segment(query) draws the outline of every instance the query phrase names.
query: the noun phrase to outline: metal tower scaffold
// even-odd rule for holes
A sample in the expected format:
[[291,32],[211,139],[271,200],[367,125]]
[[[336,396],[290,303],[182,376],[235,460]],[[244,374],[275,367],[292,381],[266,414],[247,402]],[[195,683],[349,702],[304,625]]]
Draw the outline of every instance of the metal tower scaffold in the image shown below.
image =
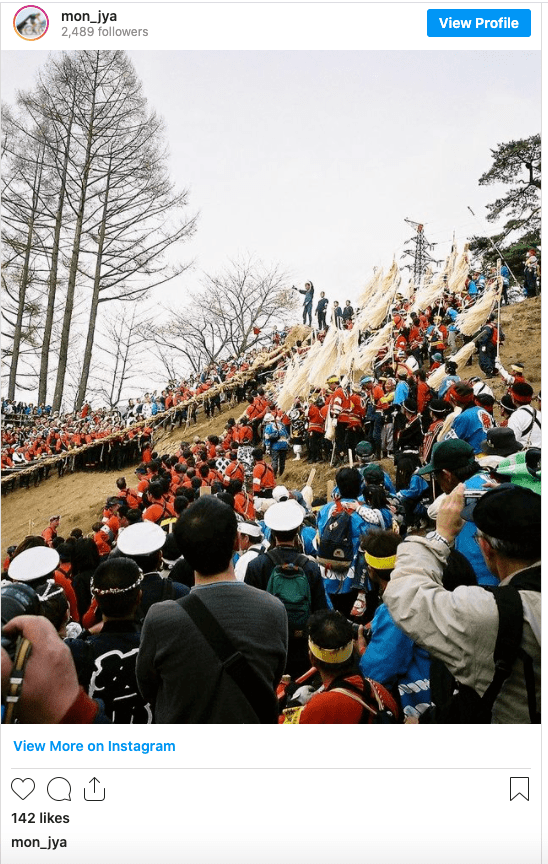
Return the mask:
[[439,264],[440,262],[433,258],[430,252],[437,243],[430,243],[426,238],[424,232],[424,224],[406,218],[403,220],[415,229],[415,235],[406,241],[406,245],[412,244],[411,248],[405,249],[402,255],[402,259],[406,256],[410,256],[411,262],[404,265],[404,269],[408,269],[412,271],[415,288],[420,288],[426,269],[429,264]]

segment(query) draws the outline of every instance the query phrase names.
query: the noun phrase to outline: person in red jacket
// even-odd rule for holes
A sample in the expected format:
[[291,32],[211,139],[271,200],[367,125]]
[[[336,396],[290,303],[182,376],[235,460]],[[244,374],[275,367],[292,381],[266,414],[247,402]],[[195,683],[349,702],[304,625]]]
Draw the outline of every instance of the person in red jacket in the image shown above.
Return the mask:
[[255,510],[252,496],[247,493],[241,480],[232,480],[228,487],[227,492],[234,496],[234,510],[246,520],[255,521]]
[[253,439],[253,429],[245,417],[238,422],[234,428],[233,437],[234,442],[241,446],[251,446]]
[[102,520],[103,524],[107,527],[110,532],[113,541],[116,540],[120,526],[120,522],[118,516],[119,509],[122,502],[120,498],[109,498],[103,511]]
[[60,515],[57,515],[50,517],[49,524],[44,530],[41,535],[44,539],[46,541],[46,545],[51,548],[54,540],[57,536],[57,531],[60,521]]
[[136,490],[129,488],[124,477],[122,477],[117,479],[116,484],[118,492],[118,496],[122,501],[125,504],[131,509],[138,508],[142,502]]
[[149,507],[144,510],[143,515],[143,519],[149,521],[159,524],[163,519],[176,516],[175,512],[171,504],[164,499],[161,483],[155,482],[150,484],[147,492],[147,496],[151,503]]
[[255,463],[253,471],[253,492],[254,496],[265,498],[271,498],[273,489],[276,485],[276,481],[272,467],[264,461],[264,452],[262,448],[258,447],[251,452]]
[[236,451],[230,451],[229,462],[225,469],[223,477],[223,483],[226,489],[232,479],[233,480],[238,479],[244,482],[245,478],[244,466],[238,461]]
[[333,421],[336,425],[335,432],[335,446],[337,457],[337,463],[344,464],[347,447],[347,433],[352,405],[349,395],[346,389],[342,387],[337,376],[331,376],[328,380],[328,385],[331,392],[328,394],[329,404],[329,412]]
[[432,395],[429,387],[426,381],[427,376],[425,369],[419,369],[414,375],[417,387],[416,398],[418,413],[422,414],[430,401]]
[[98,521],[92,525],[93,536],[92,538],[97,547],[100,556],[105,556],[109,554],[111,550],[111,545],[110,547],[108,529],[102,522]]
[[[308,431],[309,437],[308,441],[309,453],[309,463],[315,463],[323,461],[322,451],[322,447],[325,431],[325,418],[328,411],[323,399],[320,395],[308,408]],[[321,413],[325,407],[325,413]]]

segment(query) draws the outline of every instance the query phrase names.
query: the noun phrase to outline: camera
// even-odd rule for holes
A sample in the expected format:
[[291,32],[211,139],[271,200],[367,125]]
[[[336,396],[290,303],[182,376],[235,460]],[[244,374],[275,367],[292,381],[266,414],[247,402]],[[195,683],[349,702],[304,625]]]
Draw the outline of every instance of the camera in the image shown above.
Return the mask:
[[483,489],[465,489],[464,493],[465,505],[468,505],[476,501],[484,495],[488,490],[487,488]]
[[[2,629],[12,619],[21,615],[40,615],[42,610],[39,598],[35,590],[30,586],[24,583],[11,583],[1,586],[1,619]],[[1,644],[13,661],[15,657],[15,652],[17,637],[5,636],[2,632]]]

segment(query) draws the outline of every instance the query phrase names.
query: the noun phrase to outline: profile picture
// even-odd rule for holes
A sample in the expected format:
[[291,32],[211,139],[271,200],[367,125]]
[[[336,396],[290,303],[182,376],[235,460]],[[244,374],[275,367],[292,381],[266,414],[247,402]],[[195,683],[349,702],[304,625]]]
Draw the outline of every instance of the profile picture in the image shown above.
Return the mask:
[[19,36],[27,41],[31,41],[39,39],[45,34],[49,26],[49,20],[44,10],[39,7],[28,5],[20,8],[14,17],[14,27]]

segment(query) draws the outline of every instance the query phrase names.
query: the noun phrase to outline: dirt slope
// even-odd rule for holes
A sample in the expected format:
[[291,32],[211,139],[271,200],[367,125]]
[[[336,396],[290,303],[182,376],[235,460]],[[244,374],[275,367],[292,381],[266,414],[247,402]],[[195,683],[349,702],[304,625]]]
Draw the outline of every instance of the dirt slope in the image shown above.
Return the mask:
[[[46,526],[51,515],[59,512],[62,516],[60,533],[66,537],[74,527],[80,527],[85,533],[89,531],[93,522],[100,516],[106,497],[116,492],[115,481],[120,472],[80,473],[59,478],[55,474],[35,489],[19,489],[2,498],[2,552],[8,545],[18,543],[29,533],[40,533]],[[511,362],[519,360],[525,364],[525,375],[537,392],[540,388],[541,372],[540,346],[541,308],[539,297],[502,309],[502,327],[507,339],[501,349],[501,358],[507,369]],[[221,417],[203,421],[192,427],[185,433],[185,439],[190,441],[193,435],[219,434],[229,416],[238,416],[244,405],[231,409],[226,409]],[[283,479],[284,484],[291,488],[300,488],[306,481],[310,468],[305,461],[293,462],[290,455]],[[182,430],[176,429],[172,433],[157,440],[156,447],[159,453],[173,452],[183,436]],[[335,472],[327,466],[318,464],[314,484],[314,494],[325,494],[327,480],[333,478]],[[490,383],[495,394],[499,397],[506,391],[501,379],[493,379]],[[135,479],[132,468],[124,471],[129,484],[133,484]],[[467,371],[471,375],[481,373],[475,362]],[[391,468],[391,462],[384,467]]]

